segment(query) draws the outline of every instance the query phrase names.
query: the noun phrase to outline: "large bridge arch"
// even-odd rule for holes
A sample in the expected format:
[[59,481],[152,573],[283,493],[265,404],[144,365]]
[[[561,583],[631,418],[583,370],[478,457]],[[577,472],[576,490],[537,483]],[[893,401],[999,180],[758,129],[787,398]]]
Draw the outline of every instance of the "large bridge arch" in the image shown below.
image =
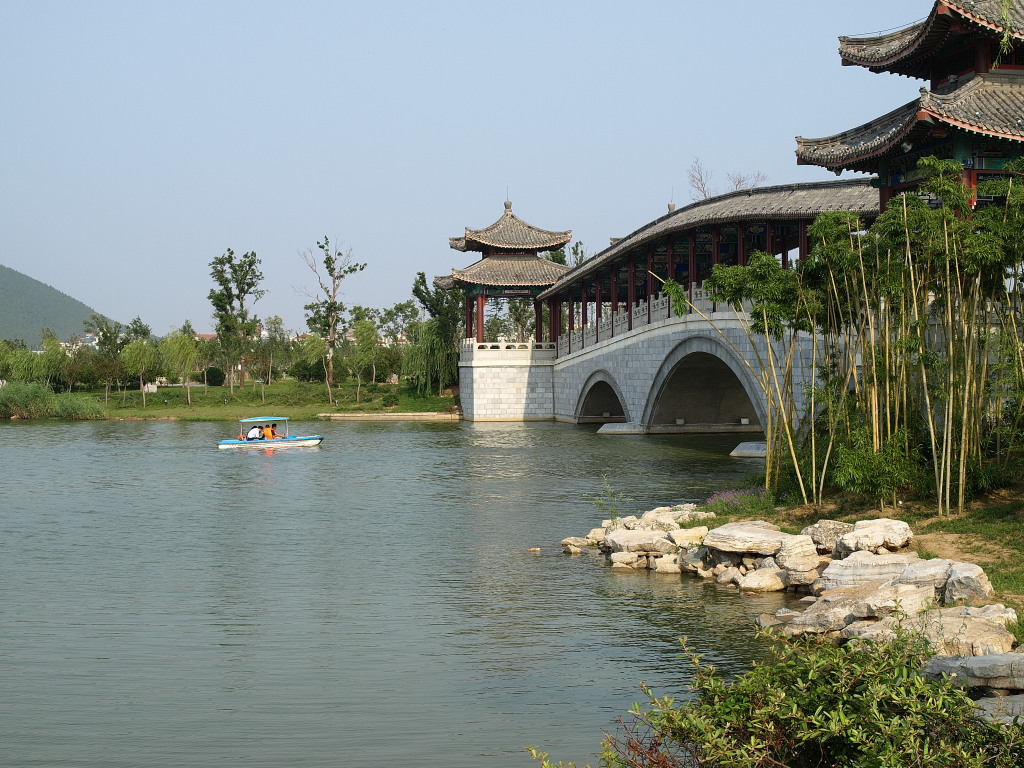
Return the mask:
[[767,409],[763,393],[754,374],[733,348],[716,334],[695,334],[683,340],[670,351],[660,366],[649,390],[641,423],[648,429],[675,428],[684,424],[690,427],[754,429],[767,423]]
[[588,377],[580,391],[574,414],[576,423],[598,423],[629,422],[629,415],[621,389],[614,377],[607,371],[602,369],[594,372]]

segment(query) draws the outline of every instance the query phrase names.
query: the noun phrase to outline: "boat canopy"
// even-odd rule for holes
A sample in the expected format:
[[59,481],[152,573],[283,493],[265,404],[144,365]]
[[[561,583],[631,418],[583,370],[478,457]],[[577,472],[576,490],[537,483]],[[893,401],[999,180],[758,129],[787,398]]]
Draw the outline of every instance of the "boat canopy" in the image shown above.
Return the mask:
[[290,417],[270,416],[261,416],[259,417],[253,417],[240,419],[240,423],[258,423],[281,422],[287,422]]

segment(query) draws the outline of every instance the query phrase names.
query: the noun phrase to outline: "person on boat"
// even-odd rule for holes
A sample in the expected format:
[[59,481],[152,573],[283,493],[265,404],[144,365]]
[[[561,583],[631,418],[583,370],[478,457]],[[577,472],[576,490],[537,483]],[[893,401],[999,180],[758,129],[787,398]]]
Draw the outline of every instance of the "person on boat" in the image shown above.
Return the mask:
[[277,424],[273,423],[271,426],[271,431],[272,435],[271,435],[273,439],[277,439],[281,437],[277,430]]
[[266,424],[263,429],[263,439],[269,440],[274,438],[273,430],[270,424]]
[[263,431],[259,425],[254,425],[250,429],[246,435],[246,440],[250,441],[255,440],[263,439]]

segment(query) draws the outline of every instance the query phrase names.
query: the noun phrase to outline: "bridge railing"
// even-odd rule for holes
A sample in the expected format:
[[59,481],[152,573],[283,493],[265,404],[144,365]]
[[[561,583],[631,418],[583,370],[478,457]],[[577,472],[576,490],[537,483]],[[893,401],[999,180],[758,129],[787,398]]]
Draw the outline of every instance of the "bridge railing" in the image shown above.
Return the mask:
[[591,322],[558,338],[556,353],[559,357],[574,353],[657,322],[669,321],[673,318],[689,317],[698,311],[708,316],[723,307],[715,304],[701,288],[694,287],[690,291],[690,303],[680,309],[674,306],[669,296],[665,294],[657,294],[649,300],[638,301],[631,307],[625,307],[613,313],[603,314],[599,321]]
[[467,363],[478,361],[530,361],[553,360],[556,356],[555,344],[550,342],[527,342],[523,343],[509,342],[478,342],[473,339],[462,339],[460,351],[460,362]]

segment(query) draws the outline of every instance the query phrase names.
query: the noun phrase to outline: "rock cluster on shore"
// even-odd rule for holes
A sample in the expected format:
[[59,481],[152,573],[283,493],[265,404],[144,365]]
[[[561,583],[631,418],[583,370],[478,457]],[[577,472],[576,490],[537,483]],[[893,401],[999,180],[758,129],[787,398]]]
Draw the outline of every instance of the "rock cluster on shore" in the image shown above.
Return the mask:
[[938,654],[923,671],[929,675],[945,674],[983,698],[980,709],[1002,720],[1024,712],[1024,646],[1014,649],[1014,635],[1005,627],[1018,621],[1015,611],[1000,604],[986,604],[995,594],[985,572],[975,564],[945,559],[921,559],[911,548],[914,534],[906,522],[885,518],[849,523],[822,519],[794,536],[765,521],[749,521],[706,527],[714,515],[685,504],[606,521],[585,536],[563,539],[563,551],[570,555],[590,551],[604,553],[615,570],[644,570],[672,574],[688,573],[748,592],[790,591],[805,593],[803,611],[785,609],[758,617],[758,626],[769,627],[787,637],[816,633],[841,642],[892,637],[898,624],[923,634]]

